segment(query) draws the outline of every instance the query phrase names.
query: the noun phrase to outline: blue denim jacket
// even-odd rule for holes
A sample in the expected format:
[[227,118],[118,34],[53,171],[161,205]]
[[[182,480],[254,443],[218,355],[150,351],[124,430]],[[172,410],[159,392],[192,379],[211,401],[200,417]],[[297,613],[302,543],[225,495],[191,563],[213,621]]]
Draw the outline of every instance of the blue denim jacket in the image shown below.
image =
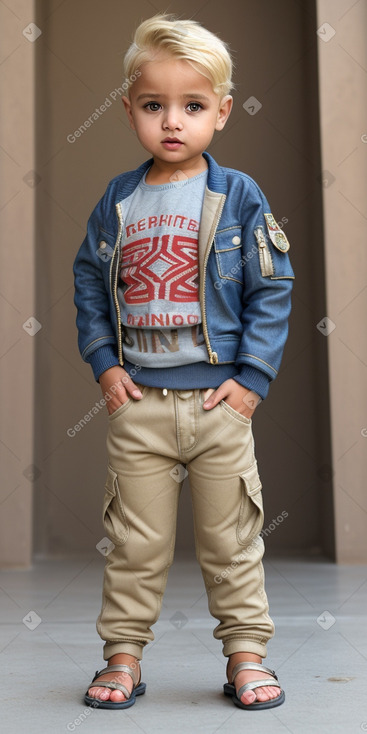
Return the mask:
[[[272,217],[268,202],[254,180],[240,171],[219,166],[210,154],[203,152],[209,168],[199,231],[199,286],[203,331],[209,357],[208,371],[213,375],[213,365],[217,365],[216,374],[224,379],[230,375],[244,386],[255,391],[264,399],[267,395],[269,384],[277,375],[288,333],[288,319],[291,307],[291,294],[294,276],[287,251],[287,239]],[[97,381],[102,372],[114,365],[124,365],[123,344],[124,337],[117,294],[123,223],[120,202],[131,194],[147,169],[152,165],[154,159],[149,159],[136,169],[119,175],[110,182],[104,195],[95,208],[88,222],[87,234],[77,254],[74,264],[75,288],[75,303],[77,310],[78,344],[83,360],[90,363]]]

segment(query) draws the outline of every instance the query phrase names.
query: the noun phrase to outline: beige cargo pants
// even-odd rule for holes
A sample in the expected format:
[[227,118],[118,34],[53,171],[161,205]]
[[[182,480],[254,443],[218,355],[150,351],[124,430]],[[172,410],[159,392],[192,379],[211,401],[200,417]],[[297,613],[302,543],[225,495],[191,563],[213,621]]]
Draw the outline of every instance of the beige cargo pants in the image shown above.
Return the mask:
[[97,631],[105,643],[103,651],[105,661],[116,653],[127,652],[141,660],[144,646],[155,638],[151,628],[159,616],[168,573],[174,554],[178,501],[183,480],[188,473],[192,499],[196,552],[207,592],[210,614],[219,621],[212,635],[222,642],[224,656],[240,651],[251,652],[266,658],[266,643],[274,634],[274,624],[269,616],[262,561],[264,546],[260,533],[263,523],[262,488],[257,468],[251,420],[240,414],[223,401],[209,411],[203,408],[205,390],[164,390],[138,384],[143,396],[140,400],[129,399],[109,417],[107,447],[109,460],[103,506],[104,529],[115,547],[106,557],[104,576],[102,609],[97,621]]

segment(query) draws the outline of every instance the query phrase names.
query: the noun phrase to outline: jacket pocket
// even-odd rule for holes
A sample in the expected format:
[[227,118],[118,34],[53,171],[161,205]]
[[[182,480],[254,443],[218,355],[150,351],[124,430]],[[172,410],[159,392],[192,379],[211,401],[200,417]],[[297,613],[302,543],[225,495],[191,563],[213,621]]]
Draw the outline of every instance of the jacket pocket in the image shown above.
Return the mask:
[[127,540],[129,533],[129,528],[121,497],[118,481],[118,476],[108,464],[107,471],[107,475],[105,485],[105,489],[102,518],[104,527],[109,537],[115,545],[123,545]]
[[216,232],[214,239],[214,248],[219,276],[223,279],[237,282],[243,284],[243,268],[241,244],[242,242],[242,232],[241,227],[235,226]]
[[239,475],[242,481],[242,494],[237,531],[237,539],[240,545],[245,545],[257,536],[262,529],[264,517],[262,491],[262,486],[257,467],[257,460],[246,470]]

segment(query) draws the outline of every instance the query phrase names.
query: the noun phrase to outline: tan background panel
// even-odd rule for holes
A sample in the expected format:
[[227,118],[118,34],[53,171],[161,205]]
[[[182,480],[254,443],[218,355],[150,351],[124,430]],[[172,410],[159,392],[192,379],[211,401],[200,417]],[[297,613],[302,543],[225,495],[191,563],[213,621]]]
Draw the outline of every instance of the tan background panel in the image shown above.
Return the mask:
[[[287,219],[286,232],[291,244],[290,256],[296,274],[290,330],[280,374],[254,416],[254,432],[265,503],[265,529],[284,509],[289,517],[266,534],[267,553],[334,554],[333,478],[335,487],[338,560],[363,560],[367,555],[362,527],[365,511],[361,490],[364,439],[360,432],[366,422],[358,396],[366,389],[362,346],[358,331],[363,319],[358,296],[365,286],[365,276],[347,256],[346,238],[353,239],[355,260],[361,263],[361,232],[365,215],[365,189],[349,185],[353,175],[366,187],[359,172],[367,147],[362,141],[362,105],[357,107],[353,133],[349,117],[343,125],[335,147],[331,142],[338,122],[340,99],[331,98],[335,87],[341,96],[340,76],[352,78],[356,89],[360,89],[366,42],[358,32],[365,11],[362,3],[346,14],[349,4],[320,2],[319,19],[313,2],[249,0],[210,3],[172,2],[163,9],[194,17],[229,42],[235,57],[234,109],[224,130],[216,134],[209,151],[220,164],[243,170],[255,178],[267,196],[276,220]],[[155,12],[151,3],[90,0],[71,2],[37,1],[32,17],[29,3],[17,1],[10,10],[1,5],[6,42],[4,46],[3,83],[13,100],[1,122],[4,151],[2,194],[2,229],[12,246],[2,249],[3,348],[0,363],[2,381],[1,450],[3,459],[1,551],[4,566],[28,564],[31,557],[30,531],[34,507],[34,551],[38,554],[64,554],[89,551],[102,538],[101,509],[106,467],[107,412],[102,410],[73,438],[66,434],[102,396],[90,367],[81,361],[76,342],[72,265],[84,235],[88,217],[112,176],[135,167],[148,157],[128,126],[121,101],[112,97],[123,81],[122,58],[137,24]],[[176,553],[193,553],[192,517],[187,485],[181,495]],[[113,102],[74,143],[67,140],[107,98]],[[325,20],[324,11],[338,31],[327,43],[315,31]],[[320,163],[318,69],[320,49],[321,73],[323,164]],[[328,314],[338,326],[327,338],[315,325]],[[32,18],[43,33],[33,43],[21,33]],[[328,295],[325,289],[322,201],[324,195],[327,220],[325,228]],[[33,314],[43,327],[32,337],[21,326]],[[255,115],[248,115],[242,104],[253,95],[263,105]],[[343,490],[350,493],[347,507],[340,502],[339,473],[343,466]],[[348,540],[344,542],[343,512],[348,511]],[[361,213],[352,215],[344,201],[343,194]],[[22,179],[29,170],[36,170],[31,186]],[[325,168],[333,172],[334,182],[320,174]],[[341,267],[336,268],[333,253],[336,246]],[[329,390],[332,407],[332,431],[329,419]],[[342,392],[350,397],[341,406],[339,397]],[[347,437],[340,418],[347,419]],[[347,162],[341,159],[356,147]],[[350,542],[355,528],[359,538]],[[33,204],[36,222],[33,235]],[[353,53],[355,64],[346,59]]]

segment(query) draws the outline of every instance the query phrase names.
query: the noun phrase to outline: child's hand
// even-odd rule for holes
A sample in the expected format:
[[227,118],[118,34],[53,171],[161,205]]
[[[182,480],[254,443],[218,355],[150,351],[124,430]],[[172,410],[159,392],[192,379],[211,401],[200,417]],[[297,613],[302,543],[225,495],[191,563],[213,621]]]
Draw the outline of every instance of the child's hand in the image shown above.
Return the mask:
[[233,379],[228,379],[217,388],[203,404],[204,409],[210,409],[217,405],[221,400],[225,400],[234,410],[250,419],[261,399],[258,394],[241,385]]
[[143,398],[141,392],[124,369],[119,366],[115,366],[108,369],[99,376],[99,381],[104,397],[107,402],[107,408],[110,415],[128,400],[129,395],[137,399]]

